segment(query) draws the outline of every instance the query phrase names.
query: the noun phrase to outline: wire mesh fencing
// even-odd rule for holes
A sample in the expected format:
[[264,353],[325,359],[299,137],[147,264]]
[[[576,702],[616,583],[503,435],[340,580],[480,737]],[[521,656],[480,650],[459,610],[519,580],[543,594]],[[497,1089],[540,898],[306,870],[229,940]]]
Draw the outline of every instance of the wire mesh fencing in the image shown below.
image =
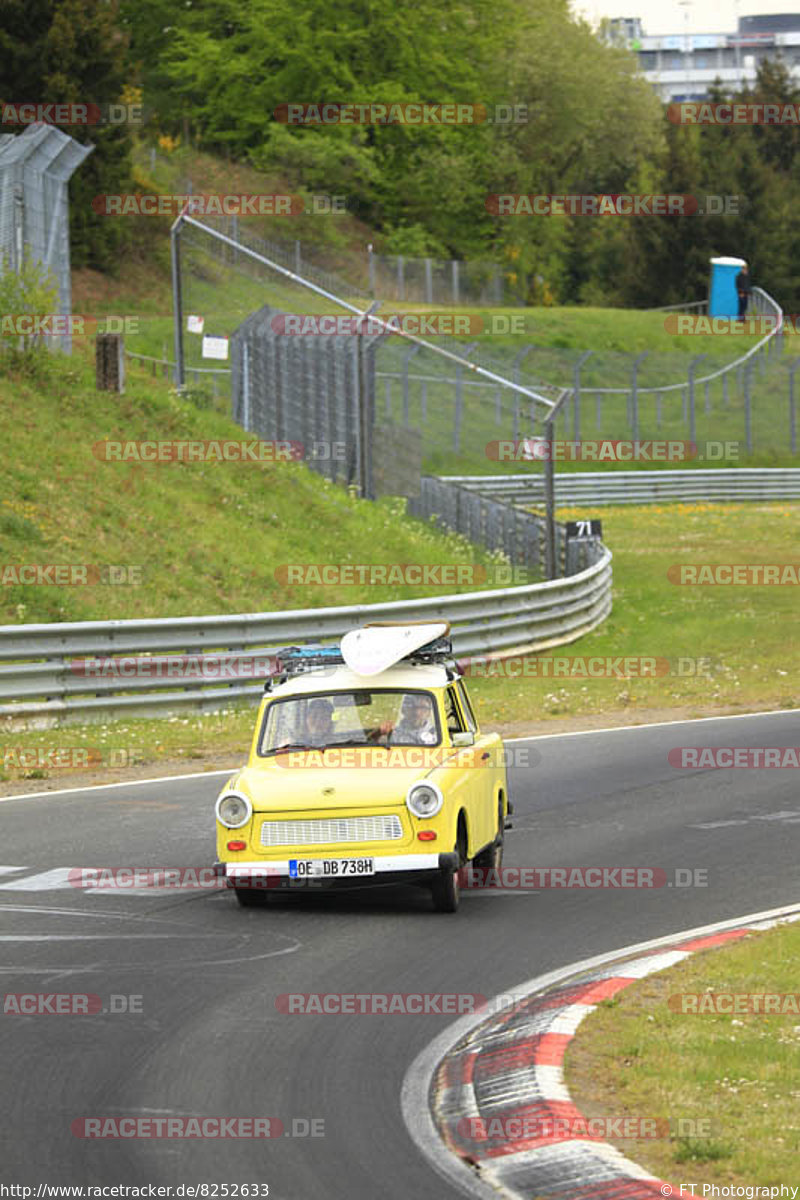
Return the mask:
[[[451,334],[452,319],[428,332],[428,322],[413,313],[365,316],[365,300],[332,276],[300,277],[292,266],[269,258],[266,241],[233,239],[228,227],[183,217],[174,231],[176,308],[182,315],[176,341],[176,360],[182,364],[181,379],[212,367],[207,354],[220,354],[230,367],[230,397],[234,418],[247,429],[279,440],[287,438],[320,450],[314,464],[331,478],[352,482],[374,468],[373,486],[389,488],[381,473],[392,473],[392,464],[433,461],[438,453],[482,453],[491,423],[484,414],[500,410],[504,429],[534,432],[533,410],[548,411],[559,389],[536,390],[512,365],[494,371],[495,361],[486,351]],[[403,380],[399,408],[392,403],[392,379]],[[412,388],[409,366],[412,356],[422,389]],[[367,428],[376,430],[367,453]]]
[[[57,293],[57,315],[69,315],[71,311],[71,277],[70,272],[68,179],[92,151],[92,146],[81,145],[51,124],[31,124],[18,135],[0,135],[0,275],[7,271],[19,274],[27,260],[38,265],[45,279],[54,279]],[[48,337],[50,343],[66,351],[72,347],[69,332]]]

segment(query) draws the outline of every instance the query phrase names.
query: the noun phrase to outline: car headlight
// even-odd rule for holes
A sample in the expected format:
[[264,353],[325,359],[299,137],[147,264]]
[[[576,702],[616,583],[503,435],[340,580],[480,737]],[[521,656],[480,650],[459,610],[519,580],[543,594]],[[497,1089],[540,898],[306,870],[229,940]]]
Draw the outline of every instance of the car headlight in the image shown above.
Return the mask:
[[407,794],[406,801],[407,806],[412,814],[420,818],[427,818],[435,816],[443,806],[443,794],[437,785],[425,782],[412,785]]
[[237,792],[229,791],[220,796],[216,804],[216,813],[218,821],[228,828],[239,828],[248,822],[252,815],[252,805],[247,797]]

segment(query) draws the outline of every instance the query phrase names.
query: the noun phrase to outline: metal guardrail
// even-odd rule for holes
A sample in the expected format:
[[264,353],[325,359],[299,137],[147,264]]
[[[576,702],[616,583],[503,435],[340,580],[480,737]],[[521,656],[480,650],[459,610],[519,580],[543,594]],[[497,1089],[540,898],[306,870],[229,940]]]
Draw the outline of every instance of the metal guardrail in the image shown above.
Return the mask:
[[[693,386],[705,385],[719,378],[725,377],[743,367],[756,357],[763,351],[768,354],[773,347],[780,353],[784,322],[783,311],[777,301],[760,287],[753,287],[747,317],[760,316],[766,317],[773,323],[773,327],[749,350],[738,358],[718,369],[702,376],[692,377],[691,382]],[[688,384],[681,382],[644,387],[636,387],[637,395],[664,393],[686,388]],[[588,389],[594,395],[628,394],[630,388],[605,388],[592,385]],[[696,361],[706,356],[701,354]]]
[[673,305],[661,306],[645,310],[649,312],[678,312],[685,313],[697,309],[702,313],[706,313],[708,308],[708,299],[692,302],[683,302]]
[[[556,504],[563,506],[586,504],[592,505],[681,501],[743,501],[800,499],[800,468],[722,468],[714,470],[611,471],[584,473],[560,473],[555,476]],[[544,478],[531,474],[516,474],[504,476],[444,476],[445,481],[517,507],[541,504],[544,497]]]
[[[368,620],[447,620],[451,623],[454,651],[459,656],[482,656],[512,652],[529,653],[568,643],[597,627],[611,611],[611,552],[599,545],[597,561],[579,573],[566,578],[520,587],[370,605],[240,615],[4,626],[0,628],[0,716],[8,724],[46,721],[52,725],[113,715],[163,715],[183,709],[218,710],[234,701],[259,698],[268,669],[267,658],[284,645],[339,639],[349,629]],[[195,671],[189,678],[183,666],[189,653]],[[231,683],[219,685],[219,675],[233,676]],[[247,673],[258,682],[241,682]],[[87,675],[86,657],[93,661]],[[170,666],[181,668],[170,677]],[[140,674],[143,661],[149,673]]]

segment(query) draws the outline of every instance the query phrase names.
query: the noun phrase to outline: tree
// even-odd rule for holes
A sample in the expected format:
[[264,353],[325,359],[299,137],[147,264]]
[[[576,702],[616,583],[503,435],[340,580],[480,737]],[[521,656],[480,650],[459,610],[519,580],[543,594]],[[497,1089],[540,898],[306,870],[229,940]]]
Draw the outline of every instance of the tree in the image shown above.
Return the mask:
[[[115,5],[99,0],[10,0],[4,5],[0,33],[0,92],[8,102],[73,103],[102,106],[119,103],[128,80],[125,41],[117,25]],[[117,265],[119,252],[129,239],[128,228],[117,218],[99,216],[91,206],[95,195],[115,194],[130,188],[130,132],[126,125],[76,125],[63,127],[77,142],[90,143],[96,148],[70,180],[70,214],[72,266],[88,265],[109,271]],[[19,126],[5,126],[4,132],[20,133]]]

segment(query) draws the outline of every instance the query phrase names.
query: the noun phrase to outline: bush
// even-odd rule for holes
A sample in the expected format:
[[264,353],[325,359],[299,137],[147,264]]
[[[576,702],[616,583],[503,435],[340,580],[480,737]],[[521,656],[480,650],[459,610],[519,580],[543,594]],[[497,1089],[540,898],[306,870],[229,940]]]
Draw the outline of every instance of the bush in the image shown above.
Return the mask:
[[57,309],[57,286],[51,272],[45,272],[41,266],[26,255],[18,273],[13,272],[7,259],[0,259],[0,349],[20,349],[27,350],[40,345],[43,340],[39,335],[24,337],[3,321],[3,313],[12,319],[22,315],[42,315],[55,313]]

